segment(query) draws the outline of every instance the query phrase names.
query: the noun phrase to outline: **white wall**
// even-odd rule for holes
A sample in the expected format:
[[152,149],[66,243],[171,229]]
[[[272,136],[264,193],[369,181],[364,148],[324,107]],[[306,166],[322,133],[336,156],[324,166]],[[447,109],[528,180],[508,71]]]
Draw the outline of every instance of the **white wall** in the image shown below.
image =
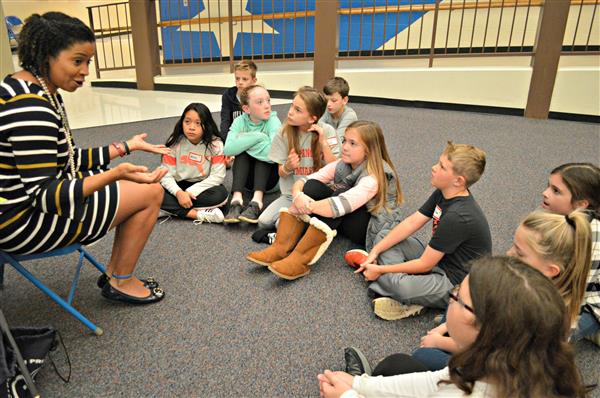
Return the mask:
[[[531,76],[530,57],[502,57],[488,58],[478,57],[474,59],[454,58],[435,61],[439,66],[427,68],[427,60],[363,61],[341,61],[336,74],[347,79],[351,88],[350,95],[369,96],[394,99],[515,108],[525,109]],[[561,59],[551,104],[550,111],[600,116],[600,56],[566,56]],[[168,73],[155,79],[157,83],[214,86],[233,86],[233,75],[225,72],[223,67],[188,66],[177,68],[168,68]],[[294,63],[293,70],[281,70],[280,66],[267,63],[259,64],[258,81],[269,89],[292,91],[303,85],[312,85],[312,63]]]
[[88,11],[86,7],[95,6],[120,2],[119,0],[31,0],[2,0],[2,5],[4,9],[4,15],[13,15],[18,17],[24,21],[30,15],[34,13],[42,14],[51,11],[59,11],[81,20],[85,23],[89,25]]
[[[427,59],[338,61],[337,74],[346,78],[351,85],[351,95],[372,96],[398,99],[519,108],[525,108],[531,73],[530,57],[472,57],[435,59],[433,68],[428,68]],[[596,115],[600,115],[600,56],[562,56],[551,104],[551,111]],[[270,89],[285,90],[296,90],[300,85],[312,85],[312,62],[277,62],[273,63],[259,63],[258,79]],[[227,65],[193,65],[163,68],[163,76],[155,78],[158,83],[191,84],[214,86],[233,86],[233,76],[229,74]],[[87,6],[114,3],[116,0],[46,0],[40,1],[18,0],[0,0],[6,15],[17,15],[23,19],[34,11],[40,13],[52,10],[60,10],[88,23]],[[564,42],[570,45],[573,35],[573,28],[576,23],[579,7],[573,5]],[[104,79],[120,78],[131,81],[135,80],[134,70],[123,70],[101,74]],[[447,12],[439,12],[438,43],[443,43],[448,18]],[[522,38],[523,30],[519,30],[523,20],[523,9],[519,9],[512,37]],[[448,46],[455,46],[458,41],[458,31],[451,22]],[[417,32],[421,23],[426,27],[434,16],[430,13],[411,26]],[[594,23],[591,37],[594,44],[600,40],[600,23]],[[490,19],[490,32],[499,17],[499,9],[493,9]],[[406,31],[398,36],[397,46],[402,49],[406,44]],[[475,24],[478,33],[482,30],[483,17],[481,9]],[[430,30],[424,27],[422,43],[431,42]],[[511,20],[514,9],[509,7],[504,15],[505,22]],[[534,32],[526,30],[526,45],[532,43]],[[582,19],[591,18],[589,6],[584,6]],[[465,24],[473,20],[473,11],[467,11],[464,18]],[[499,45],[507,45],[508,39],[504,31],[499,40]],[[415,47],[418,36],[412,33],[409,47]],[[528,19],[537,19],[538,9],[532,9]],[[473,45],[482,45],[482,36],[476,35]],[[575,42],[580,44],[585,35],[579,34]],[[461,44],[471,36],[462,34]],[[490,45],[489,40],[497,38],[493,35],[487,37],[486,44]],[[600,18],[600,12],[595,12],[595,19]],[[389,49],[393,43],[388,42],[385,48]],[[460,21],[455,16],[450,21]]]

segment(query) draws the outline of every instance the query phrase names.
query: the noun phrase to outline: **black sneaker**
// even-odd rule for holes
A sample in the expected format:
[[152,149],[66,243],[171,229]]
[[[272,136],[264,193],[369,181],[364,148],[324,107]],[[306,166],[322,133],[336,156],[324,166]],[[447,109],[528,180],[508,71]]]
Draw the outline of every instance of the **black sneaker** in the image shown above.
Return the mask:
[[239,220],[254,224],[258,223],[258,219],[261,213],[261,210],[258,203],[252,200],[247,207],[239,216]]
[[372,373],[371,368],[366,358],[362,352],[358,349],[354,347],[348,347],[344,349],[344,354],[346,366],[346,372],[354,376],[359,376],[366,373],[366,374],[371,375]]
[[235,202],[230,205],[230,206],[229,210],[227,214],[224,218],[223,222],[227,224],[234,223],[239,223],[240,221],[240,215],[242,212],[242,207],[240,203],[236,202]]
[[272,244],[273,240],[270,237],[270,235],[275,234],[275,230],[273,228],[269,227],[270,228],[260,228],[255,231],[252,235],[252,240],[258,243]]

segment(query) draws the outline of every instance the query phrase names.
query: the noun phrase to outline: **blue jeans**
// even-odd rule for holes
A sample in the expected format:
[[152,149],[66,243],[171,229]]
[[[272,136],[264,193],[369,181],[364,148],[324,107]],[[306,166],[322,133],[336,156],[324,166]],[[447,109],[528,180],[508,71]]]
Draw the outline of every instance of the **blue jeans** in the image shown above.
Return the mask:
[[435,371],[440,370],[446,367],[451,356],[451,353],[435,348],[419,348],[412,353],[412,357],[423,364],[431,371]]
[[581,313],[575,330],[571,336],[570,341],[573,342],[579,341],[585,337],[591,336],[600,331],[600,324],[596,318],[586,306]]

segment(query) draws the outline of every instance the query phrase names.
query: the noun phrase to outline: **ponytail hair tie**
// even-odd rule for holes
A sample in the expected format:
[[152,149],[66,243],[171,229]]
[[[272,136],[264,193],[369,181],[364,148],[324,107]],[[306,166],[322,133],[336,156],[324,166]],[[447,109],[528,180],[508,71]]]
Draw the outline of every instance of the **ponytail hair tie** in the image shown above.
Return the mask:
[[575,222],[568,216],[570,215],[565,215],[565,219],[567,223],[568,224],[572,227],[574,228],[576,227]]

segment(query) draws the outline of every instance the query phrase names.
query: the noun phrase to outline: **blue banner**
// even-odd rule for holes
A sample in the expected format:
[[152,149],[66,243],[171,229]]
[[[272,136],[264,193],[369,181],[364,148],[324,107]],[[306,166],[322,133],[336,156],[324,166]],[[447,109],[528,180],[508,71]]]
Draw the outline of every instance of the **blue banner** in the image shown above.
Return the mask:
[[[166,63],[188,62],[201,59],[216,59],[229,56],[228,0],[160,0],[160,12],[161,22],[181,21],[175,26],[162,26],[163,52]],[[433,4],[436,0],[340,0],[340,9],[365,12],[352,15],[339,15],[339,52],[376,50],[420,18],[425,12],[368,12],[376,7],[416,4]],[[296,55],[301,56],[305,53],[311,54],[314,50],[314,16],[294,18],[278,18],[261,20],[235,21],[233,25],[233,56],[237,59],[249,56],[253,54],[257,57],[288,57]],[[234,0],[233,5],[233,16],[240,16],[285,13],[301,13],[315,10],[315,0]],[[385,48],[392,49],[393,43]],[[190,19],[200,19],[192,23]],[[209,19],[217,21],[209,23]]]

